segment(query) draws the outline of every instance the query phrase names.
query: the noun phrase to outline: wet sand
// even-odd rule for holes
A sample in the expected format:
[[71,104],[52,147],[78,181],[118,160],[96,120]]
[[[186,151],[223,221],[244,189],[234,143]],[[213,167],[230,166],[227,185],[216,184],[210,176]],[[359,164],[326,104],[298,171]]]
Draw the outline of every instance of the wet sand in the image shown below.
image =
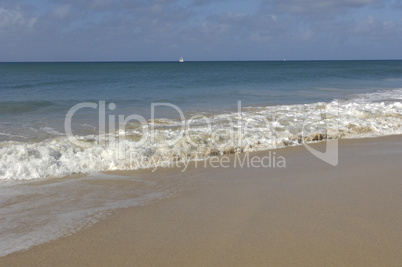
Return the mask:
[[[235,168],[231,165],[227,168],[197,167],[193,164],[184,173],[177,169],[160,169],[153,174],[149,171],[131,172],[120,172],[121,175],[138,175],[181,186],[179,192],[173,197],[148,204],[144,206],[120,209],[93,226],[71,235],[0,258],[0,266],[251,266],[402,266],[402,135],[382,138],[358,140],[344,140],[340,142],[339,165],[334,167],[317,159],[303,147],[289,148],[275,151],[275,157],[284,156],[287,168]],[[258,152],[251,155],[260,157],[267,156],[269,152]],[[316,144],[316,148],[322,149],[322,144]]]

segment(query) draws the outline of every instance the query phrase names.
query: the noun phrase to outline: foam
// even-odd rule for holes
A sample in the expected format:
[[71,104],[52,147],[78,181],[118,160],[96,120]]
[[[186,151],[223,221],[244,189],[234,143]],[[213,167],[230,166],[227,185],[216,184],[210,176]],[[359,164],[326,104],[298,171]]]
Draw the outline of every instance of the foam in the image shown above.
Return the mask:
[[40,130],[47,133],[52,135],[59,136],[64,135],[55,129],[51,127],[41,127]]
[[100,136],[93,135],[81,136],[77,138],[92,145],[88,149],[72,145],[65,135],[33,143],[9,141],[0,143],[0,180],[25,180],[64,176],[76,173],[89,173],[101,171],[124,170],[150,168],[172,162],[183,160],[197,160],[213,155],[221,155],[231,153],[273,149],[288,146],[300,145],[304,142],[313,142],[327,139],[376,137],[387,135],[402,134],[402,88],[397,90],[381,91],[371,94],[362,94],[348,100],[337,100],[327,103],[322,102],[310,104],[244,108],[241,113],[231,113],[200,116],[194,118],[179,141],[172,143],[180,133],[180,123],[176,120],[159,119],[152,124],[155,128],[155,139],[148,138],[144,145],[136,146],[144,129],[134,125],[125,130],[126,138],[119,140],[118,132]]
[[[77,179],[54,179],[45,183],[35,183],[28,181],[3,184],[0,188],[0,216],[1,220],[0,237],[0,256],[4,256],[16,251],[24,250],[36,245],[56,239],[62,236],[70,235],[84,228],[92,225],[115,209],[143,205],[156,200],[166,198],[176,192],[171,188],[164,188],[151,182],[132,177],[96,173]],[[102,183],[102,180],[112,182]],[[124,179],[124,183],[118,182]]]

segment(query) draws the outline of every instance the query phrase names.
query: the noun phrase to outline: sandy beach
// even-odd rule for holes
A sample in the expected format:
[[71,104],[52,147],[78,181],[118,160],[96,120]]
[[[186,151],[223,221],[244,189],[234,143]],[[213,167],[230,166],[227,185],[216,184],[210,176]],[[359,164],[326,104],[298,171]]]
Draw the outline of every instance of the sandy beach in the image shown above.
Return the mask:
[[[290,266],[402,266],[402,180],[401,176],[402,150],[402,135],[371,139],[341,140],[339,150],[339,165],[334,167],[316,158],[302,146],[276,150],[276,157],[283,156],[286,160],[286,168],[236,168],[231,165],[227,168],[197,167],[193,163],[184,173],[179,169],[159,169],[153,174],[150,170],[118,173],[127,176],[134,175],[181,188],[171,197],[141,206],[117,210],[94,225],[71,235],[0,258],[0,266]],[[270,152],[266,151],[252,154],[262,157]],[[316,148],[322,149],[323,144],[315,144]]]

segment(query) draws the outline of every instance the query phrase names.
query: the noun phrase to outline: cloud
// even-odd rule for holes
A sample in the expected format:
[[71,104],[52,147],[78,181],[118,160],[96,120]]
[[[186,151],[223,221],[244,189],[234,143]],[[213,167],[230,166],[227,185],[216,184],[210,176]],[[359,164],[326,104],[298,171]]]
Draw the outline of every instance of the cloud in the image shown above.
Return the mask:
[[8,42],[0,42],[0,60],[16,60],[20,59],[33,60],[172,60],[181,56],[192,55],[193,60],[212,59],[258,59],[302,57],[311,58],[360,54],[364,52],[355,47],[363,46],[379,53],[386,51],[394,51],[395,56],[401,55],[400,49],[394,48],[402,45],[402,22],[396,8],[390,8],[398,2],[382,0],[323,0],[319,1],[307,0],[257,0],[261,7],[257,10],[248,8],[248,2],[221,0],[216,1],[208,0],[183,1],[177,0],[82,0],[78,1],[60,0],[38,0],[42,5],[22,5],[22,0],[14,0],[0,5],[0,38]]
[[385,5],[383,4],[389,1],[383,0],[318,0],[320,1],[314,0],[263,0],[263,6],[269,10],[281,13],[286,13],[296,15],[315,15],[324,16],[330,14],[342,13],[349,9],[353,9],[360,8],[367,6],[372,6],[379,7]]
[[19,5],[18,5],[13,8],[5,8],[0,6],[0,29],[8,29],[8,30],[20,28],[32,28],[36,22],[37,20],[37,16],[30,14],[29,13],[24,11]]
[[363,37],[367,40],[381,42],[390,42],[400,39],[395,36],[402,36],[402,22],[397,23],[392,21],[382,20],[377,19],[372,15],[368,15],[370,16],[365,17],[359,21],[352,27],[350,29],[351,36],[355,37]]
[[70,5],[75,7],[80,10],[84,9],[98,11],[105,11],[109,10],[113,8],[113,6],[117,6],[120,5],[120,1],[114,0],[82,0],[78,1],[60,0],[50,0],[50,2],[56,5]]

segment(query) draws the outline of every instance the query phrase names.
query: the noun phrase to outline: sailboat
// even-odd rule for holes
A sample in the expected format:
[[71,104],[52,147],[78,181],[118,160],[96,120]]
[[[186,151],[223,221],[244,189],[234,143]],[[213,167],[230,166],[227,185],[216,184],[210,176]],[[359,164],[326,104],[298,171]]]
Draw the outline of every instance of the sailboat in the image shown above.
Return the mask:
[[184,62],[184,61],[183,57],[180,57],[179,61],[180,63]]

